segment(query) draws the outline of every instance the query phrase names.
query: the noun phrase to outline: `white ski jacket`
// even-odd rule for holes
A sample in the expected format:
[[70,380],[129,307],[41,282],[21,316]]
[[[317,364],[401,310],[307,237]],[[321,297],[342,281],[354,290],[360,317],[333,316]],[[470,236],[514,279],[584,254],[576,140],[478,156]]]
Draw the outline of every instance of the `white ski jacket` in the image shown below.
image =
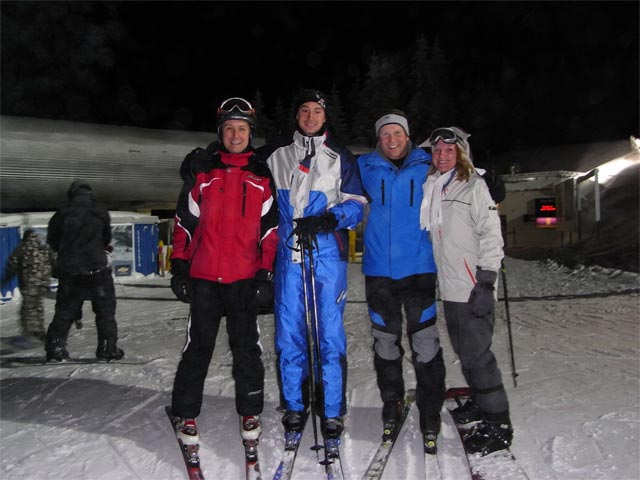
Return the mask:
[[429,175],[423,186],[423,196],[420,215],[421,227],[429,231],[433,246],[434,255],[438,271],[438,282],[441,300],[467,303],[471,291],[476,282],[475,274],[477,268],[499,272],[504,254],[500,221],[496,205],[492,199],[485,181],[478,173],[473,172],[468,182],[456,180],[454,170],[443,174],[436,172]]

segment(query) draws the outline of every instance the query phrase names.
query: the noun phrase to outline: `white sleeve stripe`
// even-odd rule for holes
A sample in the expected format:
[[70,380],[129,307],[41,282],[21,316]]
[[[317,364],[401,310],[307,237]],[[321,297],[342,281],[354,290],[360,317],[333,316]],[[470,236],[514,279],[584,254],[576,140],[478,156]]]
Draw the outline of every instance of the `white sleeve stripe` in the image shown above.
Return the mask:
[[248,180],[247,179],[246,183],[250,184],[259,189],[262,191],[264,191],[264,186],[259,184],[257,184]]
[[198,218],[200,217],[200,211],[198,203],[194,200],[191,194],[189,194],[188,197],[188,206],[189,212],[193,215]]
[[269,197],[269,198],[262,203],[262,207],[261,216],[262,217],[266,215],[270,209],[274,201],[273,195]]
[[261,236],[260,242],[261,242],[266,238],[268,237],[271,232],[277,229],[277,227],[273,227],[269,229],[268,229],[262,237]]
[[184,231],[189,239],[190,242],[192,239],[190,231],[186,228],[182,226],[181,222],[180,224],[180,218],[178,223],[179,224],[177,224],[180,229]]

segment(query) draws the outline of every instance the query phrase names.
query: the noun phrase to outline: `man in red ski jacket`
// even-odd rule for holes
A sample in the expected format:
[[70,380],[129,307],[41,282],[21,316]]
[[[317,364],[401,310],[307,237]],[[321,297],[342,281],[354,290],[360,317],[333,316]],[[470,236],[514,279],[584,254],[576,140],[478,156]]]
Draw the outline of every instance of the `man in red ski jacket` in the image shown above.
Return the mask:
[[172,288],[177,297],[191,306],[186,343],[176,372],[172,395],[172,414],[182,420],[176,432],[186,445],[199,443],[195,418],[200,414],[204,384],[222,317],[227,316],[226,326],[233,359],[232,373],[235,381],[236,409],[240,417],[240,433],[244,440],[257,440],[261,431],[260,415],[263,407],[264,368],[261,357],[257,319],[257,294],[271,281],[277,242],[278,209],[274,197],[273,179],[266,165],[258,161],[250,141],[256,120],[254,109],[248,101],[236,97],[224,100],[217,112],[218,142],[211,143],[206,149],[196,148],[183,161],[181,172],[184,183],[176,208],[172,260]]

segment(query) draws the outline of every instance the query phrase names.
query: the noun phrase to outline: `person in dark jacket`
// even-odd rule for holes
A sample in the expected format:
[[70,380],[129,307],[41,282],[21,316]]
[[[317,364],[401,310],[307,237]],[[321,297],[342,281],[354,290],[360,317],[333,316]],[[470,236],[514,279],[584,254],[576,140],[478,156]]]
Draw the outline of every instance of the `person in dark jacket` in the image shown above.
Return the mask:
[[176,208],[172,260],[172,287],[178,299],[190,303],[187,339],[176,373],[173,386],[171,412],[178,419],[177,436],[187,445],[198,445],[196,418],[201,412],[204,385],[222,318],[227,317],[226,326],[233,362],[232,372],[235,382],[236,410],[240,418],[240,433],[244,441],[257,441],[261,432],[260,415],[263,409],[264,368],[261,358],[262,349],[259,340],[257,295],[259,290],[271,281],[277,241],[278,209],[275,201],[273,179],[268,168],[257,160],[251,140],[256,120],[255,111],[247,100],[234,97],[223,101],[217,112],[218,142],[211,143],[206,149],[197,148],[186,157],[181,167],[181,175],[184,182]]
[[32,229],[28,229],[24,232],[22,241],[11,254],[8,261],[8,277],[18,274],[18,283],[22,300],[20,312],[20,319],[23,335],[32,336],[41,341],[45,341],[44,298],[50,284],[51,268],[51,256],[49,248],[45,243],[43,237]]
[[111,236],[111,223],[108,211],[97,205],[95,194],[90,184],[82,180],[76,180],[71,185],[67,193],[70,204],[56,212],[49,221],[47,237],[47,241],[53,251],[57,254],[56,269],[59,280],[54,317],[48,328],[45,345],[47,361],[62,361],[70,357],[66,347],[68,334],[71,324],[82,318],[82,308],[85,300],[90,300],[95,314],[98,342],[96,358],[107,361],[120,360],[125,354],[117,345],[116,301],[114,283],[106,252],[110,248]]
[[380,117],[375,124],[378,145],[374,151],[360,156],[358,162],[362,183],[370,205],[364,236],[363,272],[365,276],[365,293],[371,320],[375,368],[382,402],[383,437],[392,436],[402,414],[405,385],[403,378],[403,310],[406,321],[406,328],[417,384],[416,392],[425,452],[432,454],[436,453],[436,441],[440,428],[440,416],[445,386],[445,367],[436,324],[436,266],[428,234],[420,228],[419,217],[423,185],[431,160],[430,155],[412,143],[407,118],[401,111],[393,111]]

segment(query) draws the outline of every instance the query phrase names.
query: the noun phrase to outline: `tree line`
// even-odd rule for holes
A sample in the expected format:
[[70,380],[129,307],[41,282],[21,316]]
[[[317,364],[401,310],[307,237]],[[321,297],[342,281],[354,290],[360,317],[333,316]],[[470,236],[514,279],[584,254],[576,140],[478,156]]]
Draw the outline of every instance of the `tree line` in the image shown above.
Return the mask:
[[[420,142],[426,138],[431,130],[440,126],[455,124],[457,108],[449,78],[449,68],[444,54],[437,39],[430,44],[424,35],[418,35],[414,49],[387,54],[370,54],[364,78],[351,78],[348,91],[340,91],[334,82],[330,91],[324,91],[328,101],[327,114],[331,131],[342,144],[372,147],[377,143],[373,124],[383,114],[399,108],[407,115],[413,140]],[[271,105],[267,105],[259,88],[253,98],[258,118],[257,135],[267,138],[288,133],[295,129],[295,107],[292,103],[299,92],[294,92],[288,102],[278,96]]]

